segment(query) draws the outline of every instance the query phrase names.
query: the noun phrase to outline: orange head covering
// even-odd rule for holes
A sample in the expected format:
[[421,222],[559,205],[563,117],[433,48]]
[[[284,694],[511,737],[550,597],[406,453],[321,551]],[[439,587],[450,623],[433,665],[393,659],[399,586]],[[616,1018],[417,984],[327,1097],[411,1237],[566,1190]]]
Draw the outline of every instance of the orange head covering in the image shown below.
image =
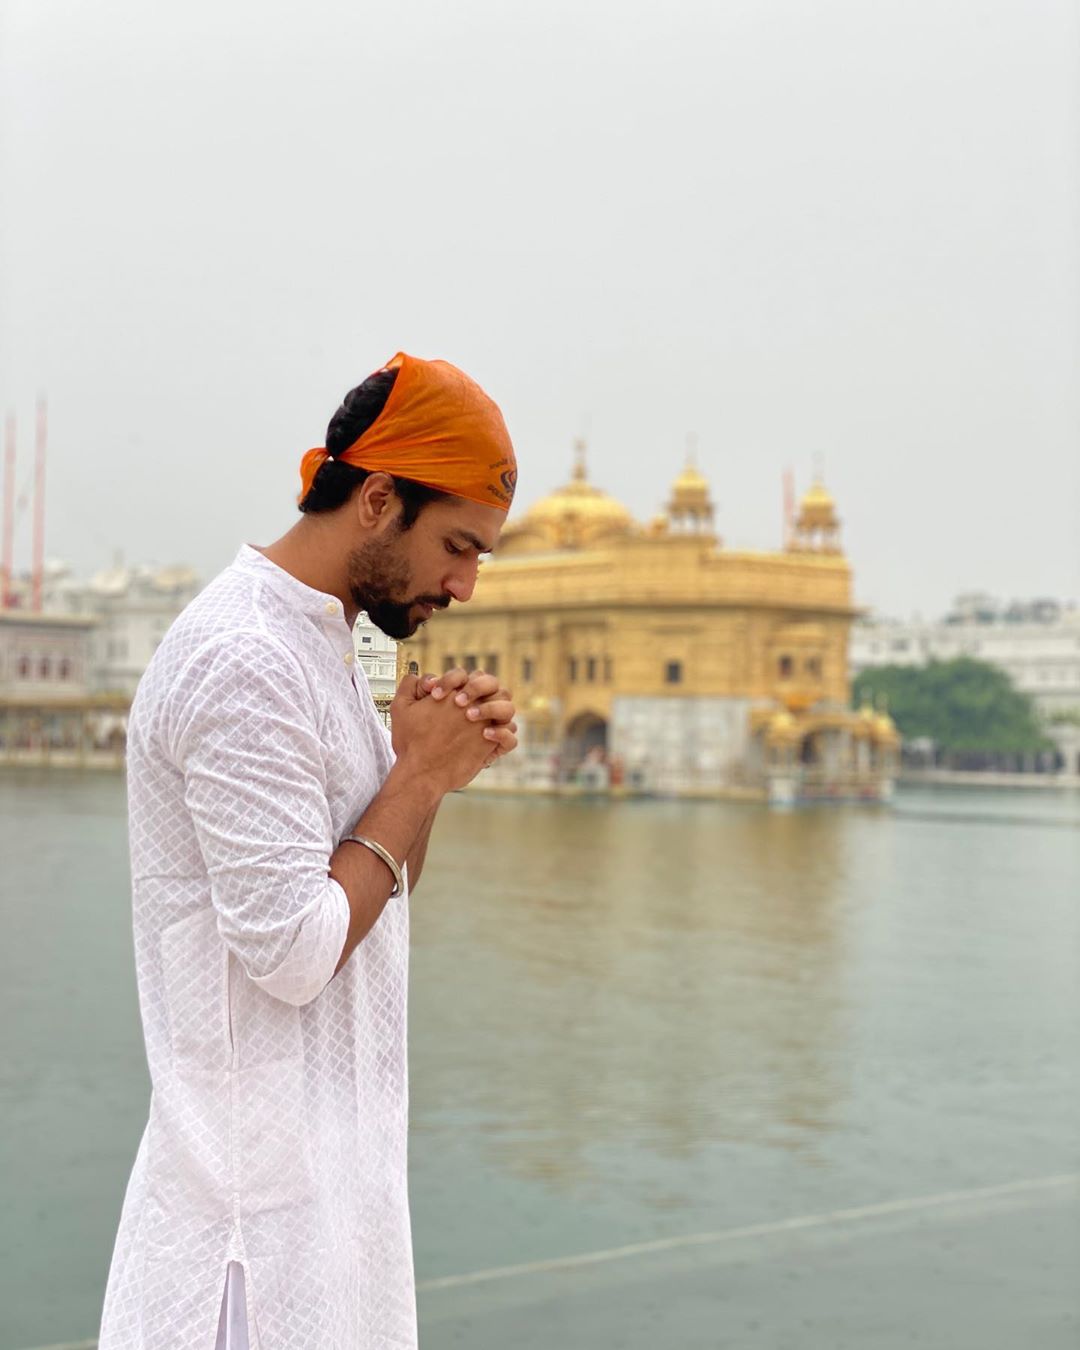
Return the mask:
[[[382,412],[350,447],[334,459],[358,468],[404,477],[459,497],[507,511],[512,501],[517,474],[515,454],[499,408],[472,379],[444,360],[427,361],[398,352],[384,368],[398,372]],[[329,457],[325,447],[308,450],[301,463],[302,501],[309,491],[319,468]]]

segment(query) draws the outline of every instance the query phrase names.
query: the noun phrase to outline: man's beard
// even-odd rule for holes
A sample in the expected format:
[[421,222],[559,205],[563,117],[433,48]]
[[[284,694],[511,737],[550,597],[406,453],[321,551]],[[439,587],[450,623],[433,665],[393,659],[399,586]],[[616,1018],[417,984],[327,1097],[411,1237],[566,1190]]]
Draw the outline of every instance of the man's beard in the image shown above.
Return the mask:
[[380,630],[393,639],[400,640],[413,636],[423,619],[413,616],[412,611],[417,605],[426,604],[445,609],[452,597],[445,595],[432,596],[422,595],[402,600],[394,597],[408,596],[411,583],[411,574],[406,561],[386,544],[368,543],[350,553],[347,562],[349,591],[354,603]]

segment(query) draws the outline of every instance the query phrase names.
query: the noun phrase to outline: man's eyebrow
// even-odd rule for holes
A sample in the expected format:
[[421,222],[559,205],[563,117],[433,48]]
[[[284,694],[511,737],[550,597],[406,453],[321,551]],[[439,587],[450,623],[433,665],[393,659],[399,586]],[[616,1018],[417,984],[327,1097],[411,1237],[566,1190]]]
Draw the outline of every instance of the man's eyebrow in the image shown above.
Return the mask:
[[486,544],[476,536],[464,530],[459,529],[454,532],[461,538],[466,541],[481,554],[492,553],[494,550],[493,546]]

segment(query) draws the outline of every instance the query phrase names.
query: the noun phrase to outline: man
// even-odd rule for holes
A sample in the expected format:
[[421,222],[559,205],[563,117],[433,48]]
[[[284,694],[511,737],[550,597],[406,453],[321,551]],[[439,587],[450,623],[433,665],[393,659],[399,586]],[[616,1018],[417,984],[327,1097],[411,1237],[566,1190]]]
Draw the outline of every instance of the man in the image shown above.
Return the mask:
[[392,737],[383,727],[353,655],[352,624],[361,609],[393,637],[406,637],[436,609],[471,598],[480,555],[494,547],[517,481],[513,451],[499,409],[454,366],[399,355],[347,397],[328,428],[327,445],[303,456],[300,522],[269,548],[242,546],[234,562],[191,603],[166,634],[140,684],[130,718],[128,783],[136,968],[152,1091],[149,1119],[128,1184],[105,1297],[99,1350],[214,1350],[295,1350],[400,1350],[416,1346],[415,1301],[406,1181],[406,997],[409,890],[419,879],[432,823],[442,799],[516,744],[511,695],[484,673],[403,679],[392,706]]

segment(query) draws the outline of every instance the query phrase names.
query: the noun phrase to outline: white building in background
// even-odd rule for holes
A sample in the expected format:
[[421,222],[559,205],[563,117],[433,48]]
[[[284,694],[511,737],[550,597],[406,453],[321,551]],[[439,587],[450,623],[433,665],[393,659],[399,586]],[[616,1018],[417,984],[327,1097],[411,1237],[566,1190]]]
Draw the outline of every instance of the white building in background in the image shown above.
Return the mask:
[[[13,605],[0,611],[0,764],[120,767],[123,763],[129,705],[141,676],[168,628],[201,588],[198,576],[188,567],[125,566],[121,561],[87,581],[75,579],[66,563],[47,563],[42,586],[42,611],[34,612],[30,577],[13,577],[10,589]],[[396,644],[361,613],[353,629],[355,651],[384,719],[396,687]]]
[[396,660],[397,644],[372,623],[365,613],[361,613],[354,624],[353,635],[357,659],[367,677],[373,696],[377,700],[387,700],[392,698],[396,688]]
[[852,626],[849,655],[852,677],[871,667],[887,665],[921,665],[933,660],[946,661],[965,656],[989,663],[1007,672],[1017,690],[1029,695],[1042,717],[1051,721],[1056,713],[1080,712],[1080,609],[1045,599],[1006,605],[978,592],[958,597],[951,612],[941,621],[863,619]]
[[129,699],[123,695],[93,692],[88,685],[92,667],[89,655],[96,620],[85,616],[9,608],[0,610],[0,763],[34,765],[49,762],[72,766],[95,762],[117,767],[122,761]]
[[88,677],[90,669],[89,652],[94,620],[69,615],[27,612],[17,609],[0,610],[0,696],[14,704],[43,699],[80,699],[89,692]]
[[[199,577],[187,566],[127,566],[120,561],[88,580],[75,579],[66,563],[51,561],[46,567],[43,582],[43,612],[52,615],[78,616],[91,622],[84,680],[89,693],[118,693],[131,697],[156,647],[175,618],[200,589]],[[12,588],[21,611],[27,611],[31,603],[31,582],[25,577],[17,579]]]

